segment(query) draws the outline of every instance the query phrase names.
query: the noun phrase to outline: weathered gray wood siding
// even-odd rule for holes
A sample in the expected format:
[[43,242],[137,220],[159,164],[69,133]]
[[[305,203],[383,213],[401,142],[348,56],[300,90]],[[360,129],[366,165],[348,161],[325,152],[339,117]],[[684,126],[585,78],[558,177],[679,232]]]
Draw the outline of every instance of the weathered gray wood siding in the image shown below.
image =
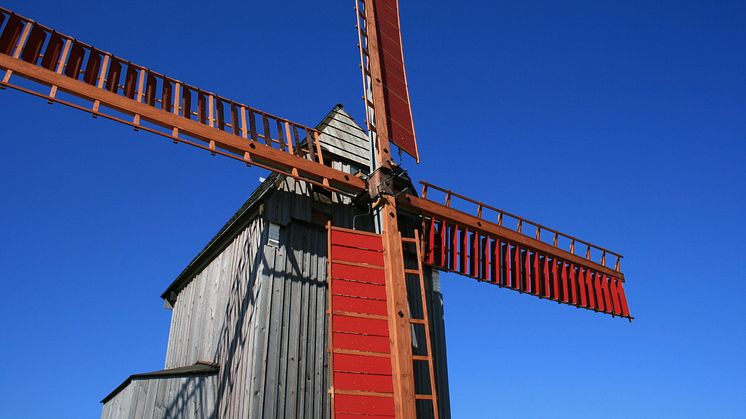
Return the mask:
[[217,388],[217,376],[197,376],[174,378],[155,378],[134,380],[125,388],[103,406],[101,419],[125,418],[137,419],[144,418],[170,418],[197,419],[216,418],[214,406]]
[[336,155],[369,169],[371,158],[370,142],[366,134],[356,123],[348,113],[339,105],[330,112],[318,126],[321,133],[319,139],[324,149]]
[[[266,200],[262,215],[249,222],[246,228],[180,292],[173,308],[172,329],[169,340],[166,368],[188,365],[200,360],[212,361],[220,365],[216,397],[218,417],[287,418],[304,417],[323,418],[327,408],[326,304],[326,230],[303,221],[311,218],[311,199],[304,187],[291,180],[283,182],[282,187]],[[278,245],[269,245],[267,224],[282,224]]]

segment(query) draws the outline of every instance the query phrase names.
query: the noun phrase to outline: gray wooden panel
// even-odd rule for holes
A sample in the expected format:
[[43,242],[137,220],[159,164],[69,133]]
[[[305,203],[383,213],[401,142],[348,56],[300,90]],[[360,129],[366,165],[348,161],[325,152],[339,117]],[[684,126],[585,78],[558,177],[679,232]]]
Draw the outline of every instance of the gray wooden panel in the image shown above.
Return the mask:
[[323,147],[330,152],[356,163],[362,168],[369,168],[371,159],[370,142],[366,134],[342,108],[335,108],[319,126],[321,132],[319,139]]
[[187,377],[136,379],[103,406],[101,418],[106,419],[132,418],[137,419],[188,418],[204,419],[216,417],[214,400],[217,377],[213,376],[191,376]]

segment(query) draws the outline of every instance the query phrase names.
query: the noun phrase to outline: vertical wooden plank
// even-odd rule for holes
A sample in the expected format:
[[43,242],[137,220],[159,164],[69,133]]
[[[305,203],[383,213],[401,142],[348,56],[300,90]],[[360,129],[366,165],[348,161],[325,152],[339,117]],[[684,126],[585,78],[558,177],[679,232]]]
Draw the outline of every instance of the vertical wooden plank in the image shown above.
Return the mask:
[[492,279],[490,265],[491,267],[490,260],[491,250],[489,237],[483,235],[481,245],[482,254],[481,252],[481,279],[490,281],[495,282]]
[[505,241],[504,246],[505,250],[504,251],[504,283],[505,287],[514,287],[512,280],[512,272],[514,269],[511,262],[512,262],[510,243]]
[[605,302],[602,289],[602,282],[600,277],[600,273],[595,272],[593,275],[595,292],[596,304],[598,311],[605,311]]
[[55,71],[64,45],[65,43],[60,35],[55,32],[54,31],[51,35],[50,39],[44,53],[41,64],[43,68],[51,71]]
[[541,295],[541,287],[542,283],[541,279],[540,260],[539,254],[536,250],[532,256],[533,268],[532,272],[533,284],[533,291],[534,295],[539,296]]
[[429,227],[427,233],[428,238],[425,249],[426,249],[426,260],[427,264],[431,265],[435,265],[435,237],[436,227],[435,218],[431,216]]
[[587,295],[584,276],[582,273],[583,268],[579,266],[578,271],[578,277],[577,279],[579,295],[579,305],[586,308],[588,307],[587,302]]
[[213,95],[208,95],[207,109],[208,117],[208,126],[213,127],[215,126],[215,117],[214,113],[215,103],[215,99]]
[[31,23],[32,27],[26,43],[21,54],[21,59],[32,64],[36,64],[42,49],[43,44],[46,39],[46,32],[38,26]]
[[244,139],[248,139],[248,129],[246,115],[246,108],[243,106],[240,107],[241,121],[241,130],[242,136]]
[[580,278],[578,278],[580,272],[575,272],[580,270],[575,268],[577,267],[571,263],[569,266],[570,295],[569,302],[574,305],[578,304],[577,303],[577,283]]
[[586,270],[584,279],[586,283],[586,287],[588,296],[588,307],[592,309],[597,309],[596,301],[595,296],[595,287],[594,289],[591,273],[589,270]]
[[613,313],[613,305],[610,290],[610,284],[609,277],[600,273],[596,274],[601,276],[601,286],[602,292],[604,299],[605,312],[609,313]]
[[106,83],[106,89],[111,92],[118,93],[120,77],[121,77],[122,64],[119,60],[112,58],[112,60],[108,72]]
[[562,260],[560,263],[561,274],[562,290],[562,302],[567,303],[570,301],[569,296],[569,280],[567,270],[571,267]]
[[531,258],[530,251],[527,247],[524,252],[523,268],[525,280],[524,287],[524,291],[529,293],[533,293],[533,282],[531,265]]
[[457,225],[452,225],[454,226],[449,226],[450,241],[449,258],[449,270],[453,271],[455,272],[458,268],[458,240],[459,230]]
[[551,261],[552,268],[551,273],[552,271],[552,286],[553,292],[552,299],[556,301],[560,301],[560,282],[558,270],[558,265],[559,261],[554,257]]
[[523,291],[522,278],[522,259],[521,261],[522,253],[522,249],[516,244],[514,248],[514,262],[513,264],[514,276],[513,288],[520,291]]
[[79,75],[81,69],[84,56],[85,52],[84,48],[76,41],[74,41],[70,50],[69,56],[64,70],[64,74],[72,78],[77,79]]

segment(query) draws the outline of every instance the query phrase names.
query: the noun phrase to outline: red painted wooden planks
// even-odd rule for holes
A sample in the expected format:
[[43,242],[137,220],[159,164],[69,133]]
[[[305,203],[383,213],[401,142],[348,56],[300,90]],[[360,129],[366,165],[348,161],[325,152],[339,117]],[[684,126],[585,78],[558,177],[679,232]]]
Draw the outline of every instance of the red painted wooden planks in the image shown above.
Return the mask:
[[383,252],[349,247],[332,244],[331,249],[331,256],[334,260],[338,260],[356,263],[373,265],[378,266],[383,266],[384,262],[383,256]]
[[[388,326],[388,309],[382,253],[383,242],[381,236],[331,228],[329,236],[330,258],[330,352],[331,386],[334,390],[333,399],[334,418],[338,419],[359,418],[392,418],[394,413],[392,369],[390,355],[390,340]],[[350,354],[344,351],[357,351]]]
[[353,373],[334,371],[334,382],[335,390],[351,390],[377,392],[393,393],[393,381],[391,375],[380,375]]
[[332,278],[351,280],[360,282],[364,282],[385,285],[385,274],[383,269],[379,269],[375,267],[370,267],[350,265],[338,263],[332,263],[331,270]]
[[335,332],[359,334],[375,336],[389,336],[388,329],[388,321],[384,319],[365,318],[348,316],[337,314],[334,319],[332,330]]
[[349,231],[336,230],[332,229],[332,244],[360,249],[364,249],[382,252],[383,250],[383,246],[382,239],[378,236],[366,234],[356,234]]
[[362,298],[336,295],[333,289],[332,302],[335,311],[355,312],[358,313],[378,315],[384,316],[388,314],[386,301],[374,300]]
[[378,300],[386,300],[386,290],[384,285],[375,284],[332,278],[333,284],[332,284],[335,295],[341,295]]
[[366,0],[366,7],[374,6],[378,43],[384,98],[387,107],[385,117],[389,130],[390,140],[406,152],[419,160],[418,152],[409,96],[406,79],[399,21],[398,0]]
[[[356,415],[373,415],[392,416],[395,414],[393,397],[382,397],[358,395],[353,395],[339,394],[335,396],[335,412],[338,419],[344,418],[339,414],[350,413]],[[366,419],[370,419],[370,416],[365,416]]]
[[373,356],[369,356],[358,354],[353,354],[335,353],[333,356],[334,371],[352,372],[385,375],[392,375],[391,361],[389,357]]

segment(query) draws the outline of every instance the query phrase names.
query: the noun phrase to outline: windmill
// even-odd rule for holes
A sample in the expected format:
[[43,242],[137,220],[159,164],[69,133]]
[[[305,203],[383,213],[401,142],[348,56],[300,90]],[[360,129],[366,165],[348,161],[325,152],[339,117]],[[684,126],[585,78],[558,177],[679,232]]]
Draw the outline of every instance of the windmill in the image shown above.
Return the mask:
[[[0,9],[0,65],[3,88],[8,87],[205,150],[279,173],[321,191],[328,191],[372,207],[376,217],[376,232],[338,227],[332,218],[328,225],[329,266],[328,331],[331,414],[338,418],[360,415],[387,417],[438,417],[438,391],[435,382],[428,312],[424,295],[424,269],[452,272],[530,295],[631,320],[624,291],[620,254],[424,181],[419,197],[413,190],[405,171],[391,160],[392,144],[419,160],[403,57],[397,0],[355,0],[367,131],[370,138],[373,167],[368,175],[359,176],[328,166],[318,130],[262,111],[180,81],[125,60],[4,9]],[[419,288],[420,310],[412,310],[413,289]],[[412,353],[413,340],[424,341],[422,353]],[[406,219],[416,219],[417,229],[401,228]],[[424,374],[425,387],[416,383]],[[470,204],[474,211],[462,210]]]

